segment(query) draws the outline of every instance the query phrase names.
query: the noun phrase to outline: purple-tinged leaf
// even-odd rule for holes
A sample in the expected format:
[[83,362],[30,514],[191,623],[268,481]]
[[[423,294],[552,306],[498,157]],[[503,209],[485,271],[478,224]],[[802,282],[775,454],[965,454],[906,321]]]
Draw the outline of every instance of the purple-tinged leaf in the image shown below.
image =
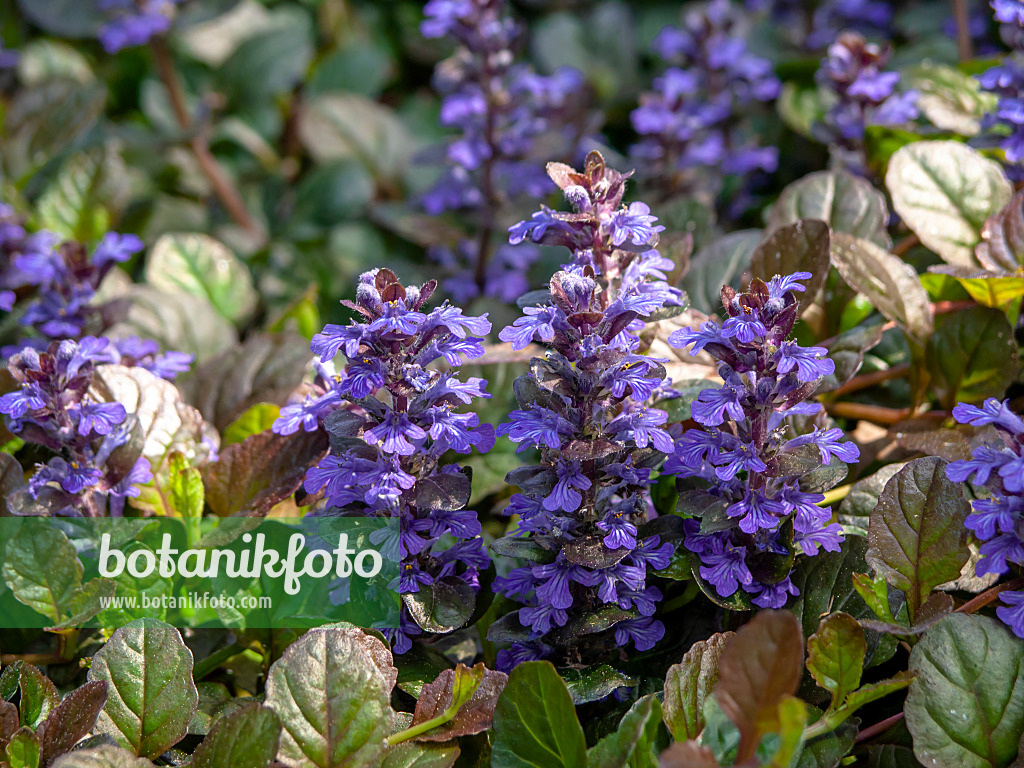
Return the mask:
[[704,729],[703,706],[718,680],[720,659],[727,643],[733,636],[733,632],[717,633],[707,640],[696,642],[684,655],[681,662],[670,667],[665,678],[663,710],[664,722],[676,741],[696,739]]
[[837,709],[846,699],[847,695],[859,686],[867,648],[864,632],[855,619],[848,614],[839,612],[831,614],[822,620],[816,633],[807,640],[808,655],[806,666],[820,687],[831,693],[831,709]]

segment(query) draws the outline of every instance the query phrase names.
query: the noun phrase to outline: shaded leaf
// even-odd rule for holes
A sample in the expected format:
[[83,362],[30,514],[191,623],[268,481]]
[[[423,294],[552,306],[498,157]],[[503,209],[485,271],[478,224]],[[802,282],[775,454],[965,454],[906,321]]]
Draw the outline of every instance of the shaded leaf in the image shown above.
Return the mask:
[[662,715],[661,706],[653,693],[639,699],[622,718],[616,731],[604,737],[587,752],[587,768],[616,768],[627,765],[641,767],[658,765],[657,737]]
[[454,744],[424,744],[413,742],[405,742],[388,748],[378,768],[450,768],[454,765],[460,754],[460,748]]
[[95,36],[106,19],[99,6],[87,3],[83,4],[77,0],[18,0],[18,6],[22,13],[34,24],[51,34],[59,37],[82,38]]
[[441,578],[428,585],[421,585],[419,592],[402,594],[403,603],[416,623],[426,631],[434,633],[447,633],[466,624],[470,619],[475,609],[476,593],[469,585],[454,577]]
[[886,185],[891,195],[895,211],[918,236],[922,243],[950,264],[972,266],[976,264],[974,250],[981,238],[980,232],[987,219],[1005,206],[1010,200],[1012,188],[999,164],[982,156],[979,152],[957,141],[916,141],[897,150],[890,160],[886,177]]
[[120,747],[106,745],[95,748],[74,751],[61,757],[53,764],[53,768],[152,768],[153,764],[148,759],[135,757],[132,753]]
[[550,663],[542,661],[532,661],[519,664],[512,671],[504,692],[495,709],[492,762],[493,768],[585,768],[587,763],[585,738],[566,686]]
[[660,757],[660,768],[718,768],[719,764],[715,758],[714,753],[709,748],[702,746],[696,741],[692,740],[684,742],[678,742],[671,745]]
[[762,735],[779,730],[779,704],[784,696],[795,694],[799,686],[802,672],[804,642],[799,623],[792,614],[781,611],[764,611],[757,614],[728,641],[720,660],[718,681],[713,690],[713,695],[726,715],[741,730],[737,757],[738,763],[753,757]]
[[273,711],[257,703],[253,702],[244,704],[218,719],[202,743],[196,748],[191,764],[192,768],[266,768],[273,762],[278,750],[281,732],[281,723]]
[[967,544],[967,530],[963,524],[971,508],[963,496],[961,487],[947,479],[945,472],[946,462],[936,456],[912,460],[888,481],[870,518],[867,561],[894,586],[906,593],[908,612],[912,620],[916,617],[919,609],[934,588],[958,577],[970,554]]
[[749,264],[751,255],[760,242],[763,232],[759,230],[748,229],[730,233],[713,241],[697,251],[690,262],[690,268],[681,282],[681,286],[686,290],[693,308],[705,313],[713,313],[721,309],[721,287],[727,284],[739,289],[740,277]]
[[896,472],[903,467],[905,463],[893,463],[883,467],[873,474],[854,483],[849,492],[839,505],[837,520],[845,526],[851,526],[861,529],[866,536],[870,514],[877,504],[879,498],[886,484]]
[[987,426],[980,428],[965,424],[956,424],[948,429],[934,419],[921,417],[917,419],[905,419],[894,424],[888,431],[888,437],[903,448],[942,458],[948,461],[965,460],[970,458],[974,448],[998,439],[993,427]]
[[933,124],[942,130],[955,132],[963,136],[973,136],[979,132],[983,115],[994,111],[997,99],[993,93],[982,91],[977,79],[950,66],[925,62],[910,73],[908,85],[918,92],[917,105],[924,116]]
[[574,704],[578,705],[601,700],[609,695],[619,688],[626,687],[632,687],[637,683],[636,679],[628,676],[606,664],[590,665],[581,670],[568,668],[560,671],[560,675],[566,684]]
[[[496,703],[509,677],[503,673],[486,669],[481,662],[473,668],[480,678],[472,695],[458,710],[453,719],[416,738],[417,741],[428,741],[443,742],[455,738],[482,732],[490,728]],[[466,670],[460,664],[458,670],[443,670],[435,681],[424,686],[419,696],[414,713],[412,726],[442,715],[453,703],[454,686],[459,669]]]
[[848,694],[859,686],[867,647],[863,630],[854,618],[845,613],[837,612],[825,617],[819,625],[817,632],[808,639],[807,647],[808,651],[807,667],[819,686],[831,693],[831,709],[839,708]]
[[806,290],[803,295],[806,300],[803,304],[805,309],[810,306],[825,282],[830,264],[829,255],[830,228],[826,222],[813,219],[800,219],[793,223],[784,225],[772,231],[755,249],[751,257],[750,272],[752,277],[759,278],[766,282],[776,275],[788,275],[802,271],[811,273],[811,278],[805,282]]
[[359,630],[321,629],[308,632],[286,650],[284,654],[271,668],[267,682],[266,705],[277,714],[284,726],[277,760],[290,768],[334,768],[342,765],[354,768],[374,766],[384,752],[385,738],[390,732],[393,715],[389,702],[393,680],[383,674],[363,641]]
[[986,307],[973,306],[936,317],[935,332],[929,337],[926,349],[926,367],[931,377],[931,385],[943,408],[950,409],[958,402],[977,402],[989,397],[999,397],[1015,379],[1020,369],[1014,332],[1004,312]]
[[145,277],[147,283],[170,293],[180,292],[205,298],[225,317],[234,322],[241,322],[255,309],[257,297],[248,268],[222,243],[204,234],[165,234],[155,244],[147,255]]
[[297,334],[284,332],[273,334],[257,334],[246,339],[244,343],[228,350],[198,367],[183,387],[187,400],[198,408],[205,418],[219,430],[225,430],[229,424],[257,403],[270,403],[282,407],[303,380],[312,357],[308,341]]
[[217,462],[202,466],[201,471],[207,502],[214,513],[222,517],[238,515],[263,516],[275,505],[291,496],[302,484],[307,469],[317,463],[327,450],[327,438],[321,431],[311,432],[300,431],[291,435],[283,436],[268,432],[251,435],[242,442],[224,447]]
[[88,241],[98,240],[110,226],[110,215],[103,205],[105,176],[113,171],[114,164],[107,161],[105,152],[100,149],[85,153],[76,154],[63,164],[59,173],[37,202],[39,224],[69,240]]
[[705,701],[718,681],[720,660],[726,644],[734,633],[717,633],[707,640],[697,642],[685,653],[681,662],[670,667],[665,680],[663,708],[665,722],[675,741],[695,740],[704,728],[703,709]]
[[847,283],[853,288],[867,297],[871,303],[888,319],[896,323],[916,341],[923,343],[932,331],[932,321],[929,298],[913,268],[895,256],[869,242],[840,233],[833,233],[831,255],[833,264]]
[[1019,738],[1024,729],[1024,679],[1020,673],[1024,660],[1024,645],[1000,622],[992,618],[954,613],[927,632],[910,654],[910,669],[918,675],[911,685],[904,708],[907,725],[913,737],[915,755],[924,765],[963,768],[1001,767],[1009,765],[1017,755]]
[[192,678],[193,658],[177,630],[161,621],[141,618],[114,632],[110,639],[94,656],[88,677],[90,681],[105,681],[108,685],[108,699],[96,723],[96,732],[111,735],[118,744],[131,750],[137,755],[153,758],[160,755],[184,737],[198,703],[198,692]]
[[865,179],[843,171],[822,171],[807,175],[786,187],[772,208],[767,226],[768,232],[804,218],[825,221],[833,231],[869,241],[887,250],[892,244],[886,230],[889,215],[885,197]]
[[20,725],[35,730],[50,714],[60,703],[60,698],[56,688],[52,681],[48,678],[35,666],[26,664],[21,668],[19,685],[20,691],[19,709],[20,713]]
[[1010,200],[1005,207],[993,215],[984,223],[980,234],[981,240],[975,248],[975,256],[981,267],[993,273],[1014,272],[1024,263],[1024,191],[1018,191]]

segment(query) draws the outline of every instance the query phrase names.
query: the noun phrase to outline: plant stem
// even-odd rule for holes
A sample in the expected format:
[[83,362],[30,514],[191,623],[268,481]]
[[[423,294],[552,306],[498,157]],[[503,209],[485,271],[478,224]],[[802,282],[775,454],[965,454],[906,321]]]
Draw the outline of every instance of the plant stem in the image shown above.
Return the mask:
[[965,62],[973,59],[973,45],[970,32],[970,25],[969,12],[966,0],[952,0],[953,11],[956,27],[956,39],[959,62]]
[[819,506],[829,506],[846,498],[854,484],[846,484],[832,489],[823,493],[824,499],[816,504]]
[[69,660],[61,658],[60,654],[50,653],[30,653],[26,654],[4,654],[0,655],[0,665],[6,666],[19,661],[37,666],[41,666],[53,664],[69,663]]
[[900,712],[859,732],[855,739],[855,744],[868,740],[882,733],[903,719],[904,713]]
[[867,404],[849,402],[827,403],[826,408],[829,413],[835,416],[844,418],[861,419],[874,423],[885,425],[892,425],[908,417],[911,413],[911,409],[897,409]]
[[1024,587],[1024,578],[1020,578],[1001,584],[997,585],[976,596],[956,609],[955,612],[973,613],[996,600],[1002,591]]
[[900,364],[887,369],[856,375],[830,394],[839,396],[871,387],[888,381],[906,376],[910,371],[910,364]]
[[453,719],[455,713],[450,713],[446,711],[440,715],[392,735],[387,740],[389,745],[395,745],[412,739],[438,726],[446,723]]
[[903,256],[913,248],[920,244],[920,240],[916,234],[911,234],[898,241],[891,250],[891,253],[897,256]]
[[[259,233],[260,229],[246,207],[237,189],[209,149],[207,138],[201,131],[192,133],[187,141],[203,173],[232,219],[240,226],[251,233]],[[188,111],[183,87],[165,40],[155,36],[149,43],[162,82],[167,90],[173,112],[182,131],[188,133],[193,132],[195,127]]]

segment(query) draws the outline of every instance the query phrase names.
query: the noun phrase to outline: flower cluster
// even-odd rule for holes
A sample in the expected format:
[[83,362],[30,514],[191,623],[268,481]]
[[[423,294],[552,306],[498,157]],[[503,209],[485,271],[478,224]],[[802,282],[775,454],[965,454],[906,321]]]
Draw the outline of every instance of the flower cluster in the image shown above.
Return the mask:
[[993,92],[999,96],[995,112],[986,116],[983,122],[983,129],[1000,134],[1000,145],[1005,152],[1007,161],[1016,164],[1024,161],[1024,99],[1020,96],[1024,88],[1024,3],[1013,0],[994,0],[992,4],[995,11],[995,18],[1002,23],[1002,36],[1014,51],[999,65],[988,69],[977,77],[983,88]]
[[[545,208],[510,229],[512,244],[528,239],[540,244],[565,246],[573,250],[573,259],[550,279],[550,300],[524,309],[524,315],[498,335],[518,350],[539,341],[550,347],[545,357],[532,359],[530,373],[517,379],[514,390],[520,407],[498,430],[520,448],[539,448],[541,463],[510,472],[508,482],[520,487],[504,513],[520,518],[512,542],[526,536],[540,551],[532,565],[516,569],[494,583],[497,590],[526,604],[517,614],[523,629],[510,648],[499,653],[499,665],[506,668],[529,658],[588,661],[631,642],[639,650],[649,649],[664,635],[664,627],[653,616],[661,591],[646,582],[647,571],[666,568],[674,548],[645,526],[651,514],[648,493],[652,472],[672,447],[664,411],[644,406],[664,384],[665,370],[657,360],[646,356],[639,334],[647,318],[667,304],[680,305],[680,292],[665,283],[665,271],[673,266],[655,250],[661,228],[645,203],[621,204],[628,175],[607,168],[597,152],[589,155],[584,173],[553,163],[548,171],[575,210],[565,214]],[[589,617],[601,610],[614,612],[606,632],[575,637]]]
[[652,44],[659,57],[671,65],[654,82],[654,90],[641,96],[640,106],[631,113],[632,125],[642,140],[632,148],[633,155],[645,165],[645,172],[658,178],[671,190],[707,184],[708,177],[718,174],[744,175],[757,171],[775,171],[778,159],[778,148],[758,146],[746,117],[754,104],[773,100],[781,89],[770,62],[750,52],[727,0],[713,0],[702,11],[689,11],[681,28],[665,27]]
[[6,416],[8,429],[27,441],[41,445],[59,454],[36,469],[23,492],[8,500],[26,505],[25,514],[44,509],[55,515],[86,516],[121,515],[126,498],[139,496],[137,485],[147,483],[152,477],[148,460],[140,457],[129,467],[114,458],[114,452],[132,437],[131,422],[122,403],[100,401],[90,391],[97,364],[120,362],[122,356],[107,338],[86,337],[77,342],[72,340],[53,341],[43,353],[28,346],[8,361],[8,368],[20,387],[0,397],[0,412]]
[[[143,244],[139,237],[111,232],[104,236],[90,254],[80,242],[64,242],[50,231],[27,232],[23,221],[10,206],[0,204],[0,311],[17,313],[19,324],[34,334],[0,350],[0,356],[9,357],[27,346],[41,352],[54,340],[79,338],[86,334],[99,334],[115,320],[113,307],[99,304],[95,300],[97,287],[112,267],[142,250]],[[179,373],[187,370],[193,359],[192,355],[173,351],[161,354],[155,341],[130,337],[112,341],[106,349],[111,362],[144,368],[163,378],[172,379]]]
[[912,90],[897,92],[900,73],[884,71],[892,51],[867,41],[855,32],[844,32],[832,43],[817,75],[818,82],[831,92],[835,100],[826,115],[824,124],[816,127],[820,137],[843,152],[862,152],[866,127],[871,126],[892,126],[904,124],[917,118],[917,92]]
[[440,119],[443,126],[458,129],[459,135],[446,146],[447,168],[440,180],[423,196],[422,205],[431,216],[452,209],[472,218],[480,234],[453,249],[440,245],[432,254],[436,261],[459,270],[444,289],[464,302],[481,295],[501,299],[510,292],[509,284],[524,284],[526,269],[537,254],[524,252],[517,261],[492,257],[490,237],[498,225],[497,214],[507,200],[522,195],[538,198],[554,190],[532,152],[538,138],[564,127],[578,110],[584,83],[581,72],[566,67],[544,77],[525,64],[516,62],[513,50],[521,30],[507,14],[507,0],[430,0],[423,9],[426,17],[420,29],[425,38],[447,37],[459,43],[456,52],[438,66],[433,82],[442,99]]
[[[320,391],[301,402],[284,407],[272,429],[279,434],[316,430],[321,419],[331,439],[332,451],[306,474],[305,488],[308,493],[323,493],[328,508],[322,513],[386,516],[399,520],[400,590],[408,605],[432,590],[445,585],[470,603],[479,585],[479,575],[491,563],[480,538],[481,528],[475,512],[465,508],[470,496],[470,478],[455,464],[441,464],[444,453],[489,452],[495,441],[494,427],[459,409],[477,398],[489,398],[483,378],[459,379],[454,373],[427,367],[442,357],[450,368],[483,354],[482,338],[492,327],[486,315],[471,318],[446,302],[428,312],[423,308],[436,287],[433,281],[421,287],[402,286],[392,272],[380,268],[360,277],[355,302],[343,302],[364,320],[345,325],[328,324],[313,340],[312,349],[326,365],[342,352],[348,362],[343,372],[333,375],[324,367]],[[411,647],[411,637],[423,631],[404,611],[401,628],[389,630],[396,653],[403,653]]]
[[[990,398],[980,407],[961,403],[954,408],[953,415],[958,422],[979,427],[990,425],[996,429],[1003,443],[999,446],[984,445],[974,449],[971,459],[952,462],[946,468],[947,477],[954,482],[972,481],[975,485],[987,488],[992,496],[971,501],[973,513],[966,518],[966,525],[982,543],[980,549],[981,558],[976,567],[976,575],[1005,574],[1014,565],[1024,565],[1024,422],[1023,418],[1010,409],[1008,402]],[[1024,591],[1002,591],[999,596],[1004,606],[997,608],[997,615],[1020,637],[1024,637]]]
[[185,0],[98,0],[100,10],[107,14],[109,20],[99,30],[99,39],[107,53],[112,54],[126,48],[144,45],[153,37],[164,34],[170,29],[177,5]]
[[746,597],[762,608],[781,608],[797,590],[789,579],[795,554],[814,555],[821,549],[836,551],[842,538],[841,525],[830,523],[830,508],[818,506],[824,498],[810,473],[838,459],[849,464],[860,459],[856,445],[844,441],[841,429],[815,427],[810,432],[794,435],[798,419],[820,412],[820,404],[807,402],[822,378],[836,369],[823,347],[802,347],[788,337],[797,318],[798,302],[794,292],[805,288],[799,283],[812,275],[800,272],[765,283],[754,278],[748,293],[738,294],[731,288],[723,288],[722,297],[727,319],[721,324],[708,320],[699,328],[680,329],[669,338],[673,346],[707,352],[716,359],[723,386],[703,390],[691,407],[692,419],[703,427],[688,430],[676,441],[674,454],[665,462],[665,471],[678,476],[681,494],[696,517],[687,521],[686,547],[699,561],[694,570],[719,599]]

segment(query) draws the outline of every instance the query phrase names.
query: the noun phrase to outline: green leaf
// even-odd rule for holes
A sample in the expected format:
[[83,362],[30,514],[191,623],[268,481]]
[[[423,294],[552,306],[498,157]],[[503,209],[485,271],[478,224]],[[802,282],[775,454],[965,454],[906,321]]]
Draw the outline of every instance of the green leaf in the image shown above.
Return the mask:
[[854,745],[858,730],[854,721],[847,720],[834,730],[807,742],[804,746],[797,764],[797,768],[836,768],[842,764],[842,760],[848,756]]
[[20,59],[18,63],[18,75],[22,85],[33,86],[52,80],[71,80],[85,85],[95,82],[95,76],[86,56],[70,44],[60,41],[38,38],[20,47]]
[[697,642],[685,653],[681,662],[670,667],[666,675],[663,706],[665,723],[676,742],[697,739],[704,727],[703,711],[704,703],[718,680],[720,659],[726,644],[734,633],[728,632],[715,634],[707,640]]
[[416,142],[396,114],[388,107],[358,94],[331,93],[318,96],[304,103],[298,125],[299,135],[304,145],[316,162],[321,163],[350,159],[358,161],[378,180],[396,180],[401,176],[416,146]]
[[58,631],[66,629],[77,629],[101,612],[109,598],[115,594],[116,588],[116,582],[107,578],[98,577],[90,579],[73,592],[69,606],[70,615],[54,626],[46,629],[50,631]]
[[103,205],[103,187],[107,175],[111,169],[103,149],[75,155],[65,162],[57,176],[47,187],[37,203],[37,212],[40,226],[54,232],[69,240],[87,241],[98,240],[110,227],[110,214]]
[[956,276],[956,281],[969,295],[973,300],[986,307],[1002,308],[1011,302],[1024,296],[1024,278],[1008,276],[991,276],[987,273],[982,272],[979,277],[966,277]]
[[467,624],[475,611],[476,592],[460,580],[452,577],[447,577],[423,586],[417,593],[407,593],[402,596],[404,605],[415,622],[424,630],[434,633],[447,633]]
[[951,265],[977,266],[974,250],[981,238],[980,233],[985,221],[1008,203],[1012,194],[1012,187],[998,163],[985,158],[977,151],[959,142],[947,141],[917,141],[898,150],[891,158],[886,176],[886,185],[892,198],[895,211],[918,236],[922,243]]
[[961,486],[947,479],[945,472],[946,462],[936,456],[912,460],[888,481],[870,518],[867,561],[894,586],[906,593],[909,617],[913,620],[934,587],[957,578],[970,556],[964,522],[971,507],[963,497]]
[[20,725],[35,730],[50,714],[60,703],[60,698],[55,686],[39,669],[31,665],[24,665],[21,670],[19,687],[20,693],[19,707],[20,713]]
[[201,475],[198,470],[190,465],[181,453],[173,453],[169,461],[170,481],[168,485],[168,495],[172,509],[179,516],[186,518],[197,518],[202,517],[204,506],[204,489]]
[[688,295],[693,308],[708,315],[721,309],[721,289],[724,284],[738,288],[742,274],[749,266],[751,256],[761,240],[763,234],[761,230],[749,229],[730,233],[713,241],[698,251],[692,258],[689,269],[680,283]]
[[933,124],[942,130],[954,132],[967,137],[973,136],[979,132],[982,118],[995,109],[997,98],[993,93],[982,91],[977,79],[953,67],[926,62],[909,73],[908,86],[918,92],[917,106],[925,117]]
[[911,651],[909,667],[917,676],[910,686],[904,709],[907,725],[913,737],[915,755],[924,765],[964,768],[1000,768],[1010,765],[1017,756],[1020,735],[1024,730],[1024,680],[1020,674],[1024,661],[1024,644],[1000,622],[992,618],[954,613],[927,632]]
[[74,547],[63,532],[56,528],[33,525],[26,525],[7,543],[3,571],[3,578],[17,600],[50,619],[55,624],[60,623],[76,589],[82,584],[83,567],[78,558]]
[[822,171],[807,175],[786,187],[772,208],[767,226],[768,232],[805,218],[827,222],[833,231],[869,241],[887,250],[892,245],[886,227],[889,216],[885,197],[865,179],[843,171]]
[[[72,80],[49,80],[36,87],[19,89],[7,105],[3,125],[4,140],[0,152],[3,168],[13,180],[26,176],[71,148],[98,122],[106,99],[106,89],[100,84],[83,85]],[[36,0],[25,0],[27,5]]]
[[96,723],[96,732],[110,735],[119,745],[129,749],[138,756],[153,758],[162,754],[184,737],[198,704],[198,692],[192,678],[193,658],[177,630],[161,621],[141,618],[114,632],[110,639],[94,656],[88,677],[90,681],[103,680],[109,684],[107,702]]
[[863,706],[876,700],[909,686],[914,678],[914,672],[902,671],[892,678],[880,681],[866,685],[849,694],[844,709],[851,713]]
[[759,278],[766,282],[776,275],[788,275],[801,271],[809,272],[812,276],[806,283],[804,309],[810,306],[825,283],[830,265],[829,252],[830,229],[825,221],[810,219],[800,219],[793,223],[784,225],[773,231],[758,245],[751,256],[750,271],[752,277]]
[[848,614],[839,612],[831,614],[822,620],[816,633],[808,639],[808,650],[807,667],[819,686],[831,693],[831,709],[836,709],[843,703],[849,693],[857,688],[860,683],[867,647],[863,631],[855,619]]
[[495,711],[492,757],[492,768],[585,768],[587,763],[585,738],[567,688],[551,663],[543,661],[532,661],[519,664],[513,670]]
[[327,440],[323,432],[300,432],[288,436],[267,432],[251,435],[242,442],[223,447],[217,462],[205,464],[200,470],[205,490],[206,501],[215,514],[223,517],[241,514],[262,516],[278,503],[290,497],[302,484],[307,469],[317,463],[327,450]]
[[57,759],[51,768],[152,768],[153,763],[147,759],[135,757],[131,752],[119,747],[109,745],[105,745],[100,747],[73,751]]
[[335,768],[342,765],[357,768],[375,766],[383,753],[394,715],[389,703],[394,680],[393,666],[388,674],[379,667],[377,656],[390,664],[391,654],[380,641],[353,629],[322,629],[308,632],[286,650],[283,656],[271,667],[267,682],[266,706],[274,710],[285,726],[277,759],[291,768]]
[[6,758],[6,764],[11,768],[40,768],[41,750],[39,742],[35,734],[29,728],[22,728],[13,736],[7,745],[3,754]]
[[146,260],[145,280],[148,284],[171,293],[179,292],[206,298],[226,319],[237,323],[245,320],[256,307],[257,297],[248,268],[222,243],[204,234],[192,233],[188,234],[168,234],[161,237],[150,251]]
[[274,422],[280,415],[281,407],[271,403],[257,403],[244,412],[227,426],[222,435],[222,446],[240,443],[249,436],[270,430]]
[[1001,397],[1007,388],[1016,378],[1020,368],[1013,328],[1002,311],[986,307],[974,306],[954,312],[936,317],[936,327],[926,346],[926,367],[931,377],[931,385],[943,408],[950,409],[958,402],[978,402],[988,397]]
[[885,485],[897,471],[903,467],[903,463],[887,464],[875,473],[854,483],[849,492],[839,505],[837,519],[841,524],[861,529],[866,536],[870,514],[876,505]]
[[712,694],[728,718],[739,728],[740,736],[736,762],[741,763],[752,758],[764,734],[779,731],[779,705],[783,698],[796,693],[802,676],[804,642],[799,623],[792,614],[782,611],[764,611],[757,614],[729,640],[721,657],[719,667],[719,679]]
[[76,0],[18,0],[18,6],[27,19],[47,32],[58,37],[82,38],[95,36],[106,19],[98,6],[80,3]]
[[581,670],[569,668],[560,670],[560,675],[565,682],[574,704],[579,705],[603,699],[620,687],[634,687],[637,682],[635,678],[630,677],[606,664],[588,666]]
[[248,107],[279,94],[284,94],[303,80],[313,56],[313,29],[309,12],[299,6],[281,6],[271,12],[267,27],[244,40],[222,65],[215,70],[223,90],[235,105],[241,108]]
[[798,133],[808,138],[814,139],[813,127],[824,120],[827,111],[823,102],[821,91],[816,86],[808,87],[802,87],[792,82],[786,82],[776,104],[780,117],[787,126]]
[[929,298],[913,268],[902,260],[873,244],[842,233],[833,233],[831,250],[832,262],[848,285],[863,294],[888,319],[896,323],[912,338],[919,343],[924,343],[933,330]]
[[238,346],[237,332],[232,324],[204,297],[160,290],[148,285],[132,285],[123,297],[131,302],[126,317],[111,328],[107,335],[116,338],[135,336],[156,341],[162,350],[174,350],[196,355],[196,364],[200,365],[221,353]]
[[0,674],[0,700],[8,701],[12,699],[19,686],[21,670],[24,665],[24,661],[20,659],[6,666]]
[[41,747],[42,762],[44,766],[57,757],[69,751],[93,730],[98,716],[107,699],[107,683],[100,681],[88,682],[68,694],[50,713],[37,729],[37,734]]
[[778,704],[779,733],[780,741],[778,749],[773,756],[769,768],[788,768],[801,747],[805,727],[807,723],[807,705],[801,700],[793,696],[785,696]]
[[244,704],[218,719],[202,743],[196,748],[191,764],[192,768],[268,768],[277,755],[281,732],[281,723],[273,711],[257,703],[253,702]]
[[604,737],[587,752],[587,768],[617,768],[628,765],[632,768],[655,768],[658,764],[657,740],[662,714],[658,700],[652,693],[639,699],[622,718],[616,731]]

